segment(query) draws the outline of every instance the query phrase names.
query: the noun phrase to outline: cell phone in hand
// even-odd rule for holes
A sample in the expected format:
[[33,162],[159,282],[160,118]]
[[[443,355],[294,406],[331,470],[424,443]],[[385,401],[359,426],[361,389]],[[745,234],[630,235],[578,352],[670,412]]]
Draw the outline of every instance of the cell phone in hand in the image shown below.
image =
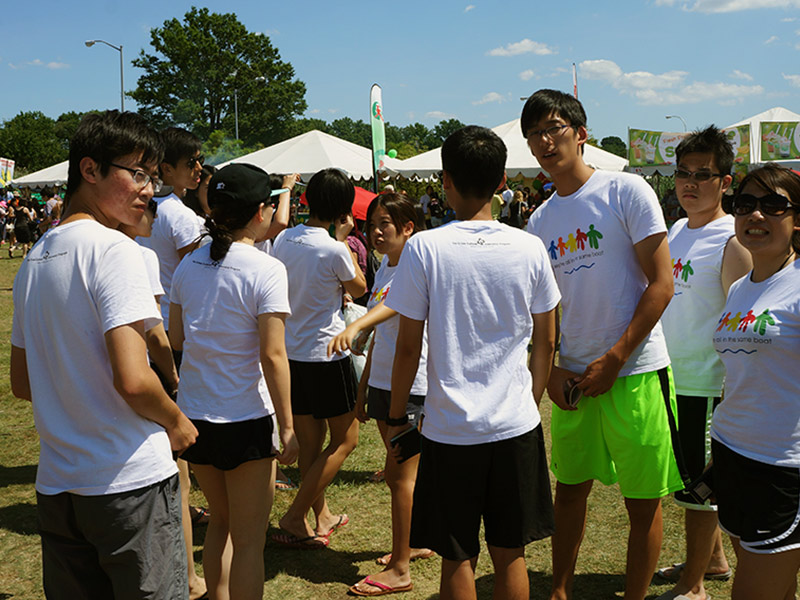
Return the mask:
[[576,379],[572,378],[564,381],[563,391],[565,400],[568,406],[575,408],[583,396],[582,390],[577,385]]
[[414,425],[391,439],[389,444],[394,448],[399,446],[400,450],[400,456],[396,458],[398,463],[402,463],[420,453],[421,449],[421,435],[416,425]]
[[685,490],[698,504],[704,504],[708,499],[713,497],[713,468],[711,467],[703,472],[700,476],[689,484]]

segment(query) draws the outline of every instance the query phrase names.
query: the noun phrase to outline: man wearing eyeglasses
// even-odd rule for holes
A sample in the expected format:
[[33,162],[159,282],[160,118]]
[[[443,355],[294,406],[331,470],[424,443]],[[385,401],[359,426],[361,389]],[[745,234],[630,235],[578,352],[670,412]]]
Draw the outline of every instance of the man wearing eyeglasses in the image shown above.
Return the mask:
[[[719,403],[725,371],[711,340],[724,307],[728,288],[751,269],[751,257],[734,236],[734,218],[723,211],[722,198],[732,181],[733,149],[725,133],[713,126],[683,138],[676,150],[677,164],[674,178],[677,198],[688,217],[675,222],[668,237],[673,264],[675,295],[661,318],[674,372],[678,409],[678,429],[684,463],[690,480],[695,480],[701,475],[710,457],[709,429],[712,412]],[[724,553],[715,504],[700,504],[683,490],[674,494],[677,504],[685,509],[686,561],[657,571],[660,577],[676,584],[661,597],[665,600],[681,595],[692,600],[705,600],[704,579],[729,579],[732,573]]]
[[189,598],[181,528],[178,476],[171,452],[181,452],[194,442],[198,431],[165,392],[154,372],[148,366],[144,333],[147,323],[160,320],[139,248],[117,228],[138,225],[159,182],[156,176],[163,149],[157,133],[137,114],[113,111],[85,116],[70,143],[67,192],[69,203],[59,226],[48,231],[31,251],[15,277],[10,379],[14,395],[31,401],[41,446],[36,481],[38,524],[41,537],[44,591],[48,598]]
[[[578,552],[585,529],[587,500],[595,479],[607,485],[618,482],[630,519],[625,597],[630,600],[644,598],[657,563],[662,537],[661,498],[682,486],[671,443],[670,414],[676,409],[668,356],[659,319],[674,292],[665,221],[653,189],[639,176],[623,173],[596,171],[583,162],[583,147],[587,140],[586,113],[576,98],[555,90],[539,90],[528,99],[521,117],[522,131],[534,156],[549,175],[558,191],[529,217],[528,231],[540,237],[550,252],[550,259],[562,296],[561,340],[559,360],[550,377],[547,391],[554,404],[551,419],[552,453],[551,468],[557,480],[555,506],[556,531],[553,537],[553,599],[570,598]],[[573,402],[567,404],[565,391]]]

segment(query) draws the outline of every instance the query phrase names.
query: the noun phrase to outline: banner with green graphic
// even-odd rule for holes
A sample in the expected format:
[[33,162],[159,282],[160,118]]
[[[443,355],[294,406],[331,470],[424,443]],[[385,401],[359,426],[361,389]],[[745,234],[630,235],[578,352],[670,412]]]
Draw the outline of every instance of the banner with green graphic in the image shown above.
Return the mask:
[[788,160],[800,158],[800,122],[761,122],[760,128],[761,150],[761,161]]
[[374,191],[378,193],[378,172],[383,166],[386,153],[385,140],[385,132],[382,103],[382,92],[381,87],[377,84],[373,84],[370,93],[370,118],[372,134],[373,163],[374,185]]
[[4,158],[0,158],[0,186],[4,187],[10,183],[14,175],[15,162],[16,161]]
[[[675,165],[676,157],[675,149],[688,132],[677,133],[636,129],[629,129],[628,159],[631,167],[643,167]],[[748,124],[731,128],[723,129],[731,142],[734,152],[734,161],[738,164],[746,164],[750,162],[750,126]]]

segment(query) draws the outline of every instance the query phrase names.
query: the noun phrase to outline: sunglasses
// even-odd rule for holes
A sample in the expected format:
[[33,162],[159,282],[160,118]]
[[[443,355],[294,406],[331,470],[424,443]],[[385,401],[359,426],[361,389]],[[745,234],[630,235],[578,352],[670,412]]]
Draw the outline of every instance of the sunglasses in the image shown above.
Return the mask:
[[188,169],[194,169],[195,165],[199,163],[200,166],[203,166],[206,158],[202,155],[190,158],[187,162]]
[[720,173],[713,173],[709,171],[704,171],[694,172],[679,168],[677,168],[674,173],[675,180],[688,180],[692,179],[697,182],[704,182],[709,180],[713,177],[724,177],[724,174]]
[[737,216],[743,216],[751,214],[758,207],[761,213],[772,216],[782,216],[787,210],[797,208],[784,196],[773,192],[765,196],[757,197],[750,194],[739,194],[733,197],[731,205],[732,213]]

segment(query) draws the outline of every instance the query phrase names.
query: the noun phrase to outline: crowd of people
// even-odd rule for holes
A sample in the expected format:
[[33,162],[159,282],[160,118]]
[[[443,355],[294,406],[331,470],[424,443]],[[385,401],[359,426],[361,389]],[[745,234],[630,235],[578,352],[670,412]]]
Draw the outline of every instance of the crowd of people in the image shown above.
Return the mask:
[[[484,127],[468,126],[450,135],[442,147],[441,195],[430,185],[419,203],[391,189],[375,197],[362,224],[351,216],[355,188],[343,171],[328,168],[312,176],[305,191],[308,219],[294,225],[296,174],[270,175],[254,165],[204,166],[201,139],[178,127],[156,133],[139,114],[110,112],[86,115],[71,142],[66,202],[24,260],[15,280],[10,374],[13,394],[31,401],[42,446],[36,484],[45,591],[49,598],[262,598],[264,582],[264,549],[279,465],[299,464],[301,483],[272,540],[287,549],[324,550],[352,517],[329,506],[325,491],[358,443],[360,423],[375,419],[386,450],[384,476],[391,493],[391,552],[377,560],[383,568],[349,587],[354,596],[376,596],[412,590],[412,560],[441,556],[440,597],[474,599],[481,524],[494,570],[494,597],[515,600],[530,597],[525,545],[552,537],[552,600],[570,599],[593,483],[618,484],[629,518],[625,598],[644,599],[654,574],[675,584],[659,600],[706,600],[704,580],[734,577],[734,599],[794,599],[800,558],[800,422],[793,366],[800,351],[800,174],[772,164],[752,170],[731,197],[733,152],[725,135],[713,126],[688,135],[677,148],[675,194],[686,216],[668,230],[654,190],[638,175],[597,171],[583,161],[588,118],[577,98],[552,90],[540,90],[528,98],[520,119],[521,134],[553,184],[540,190],[510,189],[505,175],[506,149],[500,137]],[[686,561],[657,569],[662,539],[662,499],[671,493],[686,512]],[[194,570],[189,470],[209,502],[201,578]],[[546,392],[552,403],[549,466],[539,405]],[[363,301],[368,312],[347,326],[342,306]],[[737,560],[725,556],[721,531],[730,535]],[[353,353],[367,356],[360,378],[353,366]]]

